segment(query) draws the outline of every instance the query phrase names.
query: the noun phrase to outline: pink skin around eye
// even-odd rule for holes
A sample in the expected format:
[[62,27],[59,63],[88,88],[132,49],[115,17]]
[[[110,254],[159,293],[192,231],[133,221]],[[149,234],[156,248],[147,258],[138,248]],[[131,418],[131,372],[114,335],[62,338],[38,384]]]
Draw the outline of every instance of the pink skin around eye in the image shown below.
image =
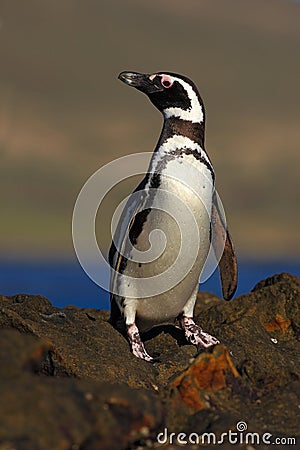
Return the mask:
[[173,82],[172,78],[166,75],[163,75],[161,78],[161,82],[164,87],[169,88],[172,86]]
[[[161,81],[162,85],[166,88],[170,88],[172,86],[173,82],[172,78],[170,76],[166,75],[160,75],[161,79]],[[149,79],[152,81],[157,75],[158,74],[154,74],[149,77]]]

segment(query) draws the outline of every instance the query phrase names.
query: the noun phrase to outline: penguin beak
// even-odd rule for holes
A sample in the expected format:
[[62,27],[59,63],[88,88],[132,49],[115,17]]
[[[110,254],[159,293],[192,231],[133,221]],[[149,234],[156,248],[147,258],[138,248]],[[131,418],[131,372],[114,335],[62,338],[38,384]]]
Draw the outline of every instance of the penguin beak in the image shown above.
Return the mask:
[[150,74],[145,74],[134,72],[124,71],[119,74],[118,78],[126,84],[135,88],[143,92],[148,95],[151,94],[162,91],[164,87],[159,83],[155,82],[155,78],[150,80]]

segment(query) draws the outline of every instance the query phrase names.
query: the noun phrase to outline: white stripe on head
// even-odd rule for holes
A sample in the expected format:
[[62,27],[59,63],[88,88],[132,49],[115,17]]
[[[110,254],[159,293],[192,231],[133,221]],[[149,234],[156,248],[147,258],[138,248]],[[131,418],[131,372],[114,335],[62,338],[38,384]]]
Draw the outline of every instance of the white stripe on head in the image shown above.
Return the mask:
[[203,109],[198,96],[190,84],[183,80],[179,78],[171,76],[172,80],[179,82],[182,85],[186,92],[192,106],[189,109],[185,110],[181,108],[175,107],[166,108],[163,112],[165,118],[175,117],[195,123],[199,123],[203,122],[204,118],[204,114]]

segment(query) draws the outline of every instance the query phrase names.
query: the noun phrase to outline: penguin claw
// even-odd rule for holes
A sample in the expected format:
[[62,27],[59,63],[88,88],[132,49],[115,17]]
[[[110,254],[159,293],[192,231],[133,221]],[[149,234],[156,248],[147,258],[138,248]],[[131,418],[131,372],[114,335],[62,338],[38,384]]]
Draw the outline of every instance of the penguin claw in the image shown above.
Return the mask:
[[147,352],[141,339],[138,328],[135,323],[134,324],[128,325],[127,328],[127,334],[130,344],[132,352],[135,356],[148,362],[152,363],[157,362],[155,358],[151,357]]
[[180,323],[183,330],[184,330],[186,339],[191,343],[197,346],[197,350],[204,349],[220,343],[218,339],[211,335],[205,332],[197,325],[195,323],[192,318],[182,316],[180,319]]
[[200,327],[198,327],[199,329],[199,334],[196,334],[195,339],[195,345],[199,346],[202,348],[207,348],[214,345],[219,344],[220,342],[218,339],[211,335],[203,331],[202,331]]
[[143,349],[139,348],[139,349],[132,347],[132,352],[135,356],[148,362],[152,363],[156,362],[156,359],[152,357],[147,353],[145,349]]
[[160,358],[158,357],[152,357],[152,359],[151,363],[161,363],[162,362]]

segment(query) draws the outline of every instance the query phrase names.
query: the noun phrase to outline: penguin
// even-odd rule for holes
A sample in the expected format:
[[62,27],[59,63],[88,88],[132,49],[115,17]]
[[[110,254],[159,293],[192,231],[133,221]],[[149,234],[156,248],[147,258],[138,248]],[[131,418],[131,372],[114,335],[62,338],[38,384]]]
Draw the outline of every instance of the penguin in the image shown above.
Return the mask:
[[[201,274],[211,247],[217,252],[217,247],[221,246],[219,269],[224,299],[231,300],[237,288],[237,262],[231,237],[224,220],[215,190],[215,173],[210,159],[205,150],[205,110],[203,101],[195,84],[185,76],[170,72],[157,72],[150,74],[127,71],[120,73],[118,77],[122,82],[146,94],[152,103],[163,114],[163,127],[145,177],[131,195],[120,217],[109,252],[111,303],[110,323],[117,328],[124,325],[132,353],[139,358],[149,362],[156,362],[147,352],[140,334],[158,325],[178,322],[188,342],[200,349],[209,347],[219,343],[218,339],[206,332],[194,322],[193,317]],[[212,240],[212,228],[217,236]],[[152,234],[156,229],[162,234]]]

